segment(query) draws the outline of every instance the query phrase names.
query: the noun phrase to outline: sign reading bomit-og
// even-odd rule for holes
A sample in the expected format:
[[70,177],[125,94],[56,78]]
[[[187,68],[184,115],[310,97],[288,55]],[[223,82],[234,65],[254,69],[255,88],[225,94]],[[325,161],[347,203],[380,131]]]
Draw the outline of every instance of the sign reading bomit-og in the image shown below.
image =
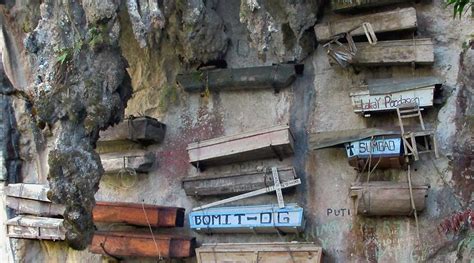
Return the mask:
[[346,151],[348,158],[355,157],[363,158],[376,157],[387,157],[400,156],[402,155],[401,138],[399,137],[393,137],[377,136],[373,138],[369,138],[357,141],[350,142],[345,144]]
[[300,232],[304,227],[303,209],[295,204],[288,204],[284,207],[280,208],[276,205],[246,206],[211,208],[189,213],[189,219],[191,228],[198,232],[213,233],[270,233],[275,232],[293,233]]

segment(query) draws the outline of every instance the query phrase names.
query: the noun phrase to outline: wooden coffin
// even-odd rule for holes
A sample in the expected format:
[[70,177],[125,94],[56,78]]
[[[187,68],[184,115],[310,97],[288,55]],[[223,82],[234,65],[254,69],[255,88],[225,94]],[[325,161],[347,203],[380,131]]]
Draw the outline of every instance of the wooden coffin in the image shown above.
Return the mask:
[[[254,171],[236,174],[197,176],[183,179],[183,188],[188,196],[204,196],[217,195],[238,194],[258,190],[274,184],[271,168],[266,171]],[[297,178],[293,167],[287,167],[285,168],[278,168],[278,173],[280,182],[288,182]]]
[[126,143],[130,141],[146,145],[157,143],[160,143],[164,138],[166,129],[166,125],[153,118],[146,116],[141,117],[136,117],[122,122],[104,131],[100,131],[100,138],[97,144],[100,147],[105,147]]
[[226,243],[204,244],[196,250],[197,263],[235,262],[258,262],[285,263],[289,262],[310,263],[318,263],[322,262],[322,248],[317,246],[313,243],[307,242],[271,242],[267,243]]
[[242,68],[208,70],[184,74],[178,74],[177,78],[177,82],[183,87],[185,91],[192,92],[202,92],[208,89],[212,91],[223,90],[248,89],[253,89],[272,88],[278,90],[289,86],[296,78],[296,76],[303,73],[304,65],[302,64],[277,64],[279,65]]
[[51,202],[42,201],[12,197],[7,196],[6,201],[6,205],[10,208],[16,210],[16,214],[27,214],[41,216],[59,216],[63,215],[66,206],[59,204],[55,204]]
[[418,39],[399,40],[389,41],[380,41],[375,45],[371,45],[367,43],[356,43],[357,52],[351,64],[361,66],[374,66],[397,65],[410,65],[413,63],[417,65],[432,65],[434,62],[434,50],[432,41],[428,38],[420,38]]
[[50,202],[47,196],[49,189],[48,185],[36,184],[32,184],[18,183],[16,184],[10,184],[5,187],[5,192],[7,196],[20,198],[41,201]]
[[[367,22],[371,24],[375,33],[380,33],[393,31],[410,30],[415,30],[417,26],[416,10],[412,7],[406,8],[359,16],[355,16],[341,19],[327,23],[316,24],[314,28],[316,36],[319,42],[327,42],[335,35],[347,32],[361,25],[362,23]],[[351,36],[356,36],[365,35],[364,30],[360,28],[351,32]]]
[[144,204],[105,202],[96,202],[96,205],[93,210],[93,218],[94,222],[113,223],[123,223],[144,226],[148,226],[148,222],[153,227],[182,227],[184,223],[184,219],[185,209],[176,207],[168,207]]
[[21,215],[6,221],[8,236],[14,238],[36,239],[47,240],[65,240],[65,230],[63,226],[63,219],[43,217]]
[[395,168],[400,169],[405,165],[405,161],[402,144],[402,140],[400,136],[392,135],[385,136],[376,136],[346,143],[345,142],[346,153],[348,157],[350,165],[360,171],[366,167],[367,167],[369,158],[372,170],[376,164],[376,168]]
[[182,258],[194,256],[195,238],[160,234],[154,234],[154,239],[150,233],[133,232],[110,232],[96,231],[89,249],[90,252],[98,254],[110,255],[118,257],[131,257]]
[[[380,182],[370,182],[368,183],[361,183],[353,184],[351,188],[351,195],[355,200],[355,206],[356,214],[371,216],[403,216],[412,215],[412,209],[409,190],[408,183]],[[415,205],[417,211],[422,211],[425,207],[425,202],[429,185],[414,185],[412,186]]]
[[103,167],[106,174],[118,174],[125,170],[129,170],[133,171],[137,173],[145,173],[149,172],[152,168],[155,161],[154,155],[149,153],[150,154],[144,154],[119,156],[115,154],[113,155],[101,155],[101,162]]
[[332,0],[331,2],[332,10],[335,12],[354,12],[365,9],[382,6],[400,3],[405,2],[410,2],[407,0]]
[[198,232],[209,233],[276,233],[280,232],[287,233],[296,233],[304,230],[304,222],[303,209],[295,204],[288,204],[284,207],[280,208],[276,205],[241,206],[213,208],[190,212],[189,216],[190,228]]
[[422,78],[410,79],[381,79],[369,80],[367,85],[362,86],[360,91],[350,93],[354,112],[364,114],[364,116],[370,116],[370,112],[374,112],[396,110],[399,105],[407,103],[416,103],[420,108],[433,106],[435,87],[441,85],[441,81],[433,77],[420,77]]
[[292,154],[294,141],[293,136],[288,126],[278,126],[270,128],[228,136],[217,138],[189,144],[187,148],[188,153],[191,164],[199,168],[204,168],[209,165],[216,165],[274,157],[281,159]]

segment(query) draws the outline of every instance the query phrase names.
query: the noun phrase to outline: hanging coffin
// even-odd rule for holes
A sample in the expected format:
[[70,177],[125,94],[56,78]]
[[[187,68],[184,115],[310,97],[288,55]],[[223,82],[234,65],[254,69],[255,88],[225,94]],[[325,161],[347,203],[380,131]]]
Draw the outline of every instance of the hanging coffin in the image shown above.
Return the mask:
[[354,12],[370,8],[382,6],[396,4],[398,3],[409,2],[408,0],[349,0],[351,1],[345,0],[332,0],[331,2],[332,10],[335,12]]
[[182,258],[194,256],[195,238],[170,235],[154,234],[153,237],[150,233],[130,232],[111,232],[95,231],[92,243],[89,248],[89,251],[93,253],[119,257],[144,257],[167,258]]
[[379,168],[402,168],[406,162],[404,157],[401,137],[392,135],[386,136],[375,136],[371,138],[367,138],[360,140],[345,143],[346,152],[349,160],[349,164],[360,171],[365,170],[370,161],[370,169]]
[[287,233],[297,233],[303,230],[304,226],[303,208],[295,204],[288,204],[284,207],[279,209],[277,205],[244,206],[228,207],[212,208],[191,212],[189,216],[190,225],[192,229],[198,232],[209,233],[276,233],[280,232]]
[[293,154],[293,136],[288,126],[279,126],[230,136],[227,136],[189,144],[187,150],[189,155],[190,163],[195,166],[202,169],[209,165],[218,165],[244,161],[276,157],[281,160],[285,157]]
[[43,217],[29,216],[25,216],[21,215],[11,219],[7,220],[6,224],[7,226],[7,233],[9,237],[16,238],[34,239],[47,240],[65,240],[65,230],[63,226],[63,219]]
[[50,190],[47,186],[39,184],[26,184],[20,183],[18,184],[10,184],[5,188],[6,196],[6,203],[9,208],[16,210],[16,214],[28,214],[40,216],[59,216],[63,214],[65,209],[64,205],[52,203],[47,197],[47,192]]
[[[401,183],[387,182],[374,182],[353,184],[351,188],[351,195],[355,200],[355,206],[356,214],[370,216],[403,216],[412,215],[413,211],[411,203],[409,187],[408,183]],[[413,185],[412,188],[415,207],[418,212],[424,210],[429,185]]]
[[115,154],[107,154],[101,155],[101,162],[103,167],[106,174],[117,174],[126,172],[141,173],[146,173],[150,171],[153,166],[155,159],[152,153],[147,154],[123,155],[118,156]]
[[163,227],[182,227],[184,222],[184,216],[185,212],[184,208],[158,206],[154,205],[127,203],[101,202],[97,202],[93,210],[93,218],[94,222],[109,223],[123,223],[142,226]]
[[[202,196],[221,195],[238,194],[258,190],[269,186],[274,185],[271,168],[266,171],[255,171],[236,174],[201,176],[190,177],[183,180],[183,188],[188,196]],[[288,167],[284,168],[278,168],[278,174],[280,182],[282,183],[297,179],[295,172],[293,167]]]
[[435,88],[441,86],[441,81],[434,77],[419,77],[421,78],[403,79],[380,79],[368,80],[367,85],[361,87],[363,90],[356,92],[350,93],[354,112],[364,114],[364,116],[370,116],[371,111],[372,112],[395,110],[399,105],[407,103],[416,103],[420,108],[433,106],[435,92]]
[[208,70],[185,74],[179,74],[177,77],[177,82],[183,87],[185,91],[192,92],[203,92],[207,89],[214,91],[217,90],[254,89],[271,88],[278,90],[289,86],[296,78],[296,76],[303,73],[304,65],[302,64],[277,64],[279,65],[244,68],[222,69]]
[[205,244],[195,250],[198,263],[232,262],[261,262],[284,263],[290,262],[309,263],[318,263],[322,262],[322,248],[317,246],[313,243],[307,242],[274,242],[270,243],[227,243]]

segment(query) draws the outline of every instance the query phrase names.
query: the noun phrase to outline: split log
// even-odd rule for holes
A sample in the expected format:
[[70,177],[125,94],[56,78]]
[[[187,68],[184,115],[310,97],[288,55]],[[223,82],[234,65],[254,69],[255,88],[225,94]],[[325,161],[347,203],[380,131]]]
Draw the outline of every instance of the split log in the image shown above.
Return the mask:
[[52,218],[31,216],[24,216],[22,215],[8,220],[6,224],[7,226],[8,236],[13,238],[17,238],[49,240],[65,240],[65,230],[63,226],[63,219]]
[[47,196],[48,190],[49,192],[49,187],[46,185],[36,184],[32,184],[18,183],[16,184],[10,184],[6,186],[5,191],[6,195],[12,197],[16,197],[26,199],[30,199],[40,201],[50,202],[50,201]]
[[331,1],[332,9],[335,12],[354,12],[370,8],[382,6],[396,4],[398,3],[409,2],[408,0],[348,0],[333,0]]
[[187,150],[189,155],[190,163],[196,167],[201,168],[210,165],[218,165],[244,161],[276,157],[282,160],[283,158],[292,154],[294,141],[293,136],[288,126],[278,126],[274,127],[235,135],[227,136],[189,144]]
[[[347,32],[361,25],[362,23],[367,22],[371,24],[375,33],[380,33],[394,31],[411,30],[415,30],[417,26],[416,10],[412,7],[406,8],[371,14],[340,19],[332,22],[317,24],[314,26],[316,36],[319,42],[327,42],[335,35]],[[359,36],[365,34],[363,29],[360,28],[351,32],[351,36]]]
[[192,92],[204,92],[207,88],[212,91],[219,90],[253,89],[273,88],[277,90],[287,87],[296,79],[296,75],[303,74],[304,64],[277,64],[279,65],[242,68],[209,70],[177,75],[177,82],[183,87],[185,91]]
[[16,210],[17,214],[28,214],[40,216],[59,216],[63,215],[65,209],[64,205],[58,204],[54,204],[50,202],[40,201],[36,200],[11,197],[7,196],[6,201],[6,205],[10,208]]
[[138,173],[146,173],[150,171],[153,166],[155,160],[154,155],[149,153],[150,154],[130,155],[123,155],[117,156],[116,154],[112,155],[101,155],[101,162],[103,167],[106,174],[118,174],[121,170],[126,169],[130,169]]
[[[220,195],[237,194],[249,192],[264,188],[269,186],[274,185],[271,168],[266,171],[254,171],[236,174],[216,175],[208,176],[197,176],[183,179],[183,188],[188,196],[203,196]],[[284,168],[279,168],[278,171],[279,178],[281,183],[291,181],[297,178],[293,167],[288,167]]]
[[[385,182],[380,182],[358,183],[352,185],[351,190],[351,195],[355,200],[355,206],[356,214],[371,216],[407,216],[413,214],[411,203],[408,183],[403,183]],[[413,185],[413,194],[416,210],[420,213],[425,207],[425,202],[429,185]]]
[[322,262],[322,248],[310,242],[271,242],[267,243],[226,243],[204,244],[196,250],[197,263],[233,262],[261,262],[284,263],[289,262],[312,263],[318,263]]
[[98,254],[110,255],[120,257],[129,257],[182,258],[194,256],[195,238],[189,237],[184,237],[171,235],[155,234],[154,239],[150,233],[144,233],[136,232],[132,233],[128,232],[108,232],[96,231],[94,235],[92,242],[89,248],[90,252]]
[[182,227],[184,223],[184,219],[185,209],[176,207],[168,207],[144,204],[125,203],[105,202],[97,202],[93,210],[93,218],[94,222],[113,223],[125,223],[135,225],[145,226],[160,227]]

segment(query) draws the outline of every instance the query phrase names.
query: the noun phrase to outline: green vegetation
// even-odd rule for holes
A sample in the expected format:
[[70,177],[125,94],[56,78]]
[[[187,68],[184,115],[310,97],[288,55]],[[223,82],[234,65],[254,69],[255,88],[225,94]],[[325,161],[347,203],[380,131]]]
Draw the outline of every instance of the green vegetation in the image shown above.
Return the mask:
[[474,4],[473,0],[446,0],[447,7],[448,6],[452,6],[453,8],[453,17],[456,18],[456,17],[461,18],[463,14],[465,14],[468,10],[469,8],[473,9],[472,8]]

